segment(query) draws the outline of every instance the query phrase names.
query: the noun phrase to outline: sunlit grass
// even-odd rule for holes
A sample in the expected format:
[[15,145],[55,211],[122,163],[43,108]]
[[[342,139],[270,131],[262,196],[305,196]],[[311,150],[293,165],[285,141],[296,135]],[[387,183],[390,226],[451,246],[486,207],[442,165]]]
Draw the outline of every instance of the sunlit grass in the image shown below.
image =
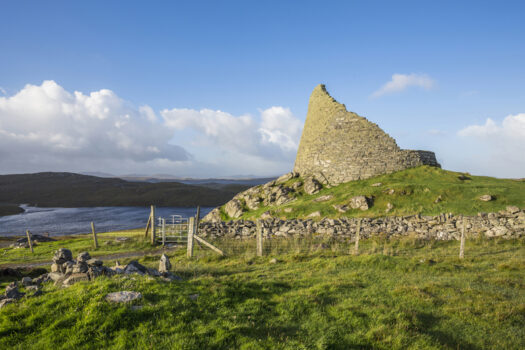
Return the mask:
[[[0,309],[0,348],[29,349],[67,348],[164,349],[342,349],[363,348],[396,349],[519,349],[525,348],[525,278],[525,244],[523,240],[512,241],[479,239],[467,241],[465,259],[457,259],[459,243],[418,240],[411,238],[388,240],[379,237],[361,242],[359,255],[353,255],[353,243],[319,237],[303,240],[265,240],[265,257],[255,257],[255,240],[225,240],[213,242],[230,254],[224,258],[196,245],[194,260],[186,259],[184,249],[170,253],[175,273],[184,279],[180,282],[168,283],[157,279],[139,276],[104,278],[62,289],[47,284],[42,295]],[[130,305],[112,305],[103,300],[106,294],[117,290],[134,290],[143,293],[143,300]],[[140,262],[150,266],[158,265],[158,256],[146,256]],[[196,301],[188,297],[198,293]],[[278,263],[269,263],[275,257]]]

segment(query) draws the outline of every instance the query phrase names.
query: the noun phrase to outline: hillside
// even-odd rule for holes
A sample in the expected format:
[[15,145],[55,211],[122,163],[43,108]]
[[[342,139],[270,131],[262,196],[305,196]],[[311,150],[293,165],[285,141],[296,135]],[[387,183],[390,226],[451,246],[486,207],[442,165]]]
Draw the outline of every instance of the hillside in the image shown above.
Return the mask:
[[0,203],[34,204],[43,207],[76,207],[99,206],[143,206],[153,204],[161,206],[215,206],[223,204],[230,199],[237,193],[247,188],[249,186],[232,184],[224,185],[220,184],[203,186],[189,185],[175,182],[163,183],[131,182],[114,178],[106,178],[70,173],[62,173],[44,172],[46,173],[6,175],[0,175]]
[[[236,196],[240,208],[237,212],[237,216],[232,215],[232,201],[227,209],[225,205],[219,208],[222,220],[241,219],[252,219],[271,215],[283,219],[306,218],[313,213],[319,212],[319,216],[311,216],[314,220],[322,218],[400,216],[415,214],[434,215],[445,213],[475,215],[479,212],[496,212],[510,205],[525,208],[525,181],[477,176],[449,171],[429,166],[421,166],[364,180],[352,181],[333,187],[319,183],[320,191],[314,194],[307,194],[305,190],[305,179],[298,177],[292,178],[280,183],[278,181],[255,187]],[[366,196],[368,200],[369,210],[352,209],[350,205],[351,198],[357,196]],[[479,196],[490,194],[494,199],[486,202],[479,200]]]

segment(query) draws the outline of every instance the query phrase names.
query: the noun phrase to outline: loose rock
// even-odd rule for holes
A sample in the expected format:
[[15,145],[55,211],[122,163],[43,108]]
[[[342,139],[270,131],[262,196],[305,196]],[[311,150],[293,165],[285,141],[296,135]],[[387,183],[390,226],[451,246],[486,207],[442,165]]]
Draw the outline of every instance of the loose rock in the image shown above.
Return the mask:
[[121,292],[117,292],[106,294],[105,298],[108,302],[119,303],[125,303],[134,301],[142,298],[142,294],[140,292],[130,291],[119,291]]

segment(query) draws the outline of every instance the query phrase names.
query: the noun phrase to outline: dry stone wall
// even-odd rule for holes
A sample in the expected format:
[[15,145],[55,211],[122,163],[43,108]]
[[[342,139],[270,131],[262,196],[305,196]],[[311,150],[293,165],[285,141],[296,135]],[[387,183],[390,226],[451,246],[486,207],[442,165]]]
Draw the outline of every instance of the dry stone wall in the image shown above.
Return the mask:
[[[455,216],[451,214],[442,214],[438,216],[419,216],[419,215],[400,217],[366,218],[361,219],[361,227],[360,236],[364,238],[376,235],[391,237],[414,235],[419,238],[443,240],[450,240],[459,239],[464,220],[467,236],[476,236],[483,235],[487,237],[518,238],[525,235],[525,211],[510,205],[506,210],[495,213],[480,213],[476,216]],[[330,219],[326,218],[319,221],[297,219],[293,220],[282,220],[275,218],[262,220],[263,233],[264,237],[293,237],[317,234],[321,234],[344,238],[354,238],[359,218],[352,218]],[[199,225],[199,235],[212,238],[227,237],[233,238],[250,237],[256,237],[256,222],[247,220],[224,222],[204,222]]]
[[355,180],[364,179],[379,175],[422,165],[441,166],[437,163],[434,152],[405,150],[399,148],[396,141],[375,124],[360,116],[355,113],[347,111],[345,105],[339,103],[328,94],[324,85],[319,85],[313,91],[310,98],[306,120],[293,171],[303,175],[312,175],[318,179],[322,179],[333,185]]

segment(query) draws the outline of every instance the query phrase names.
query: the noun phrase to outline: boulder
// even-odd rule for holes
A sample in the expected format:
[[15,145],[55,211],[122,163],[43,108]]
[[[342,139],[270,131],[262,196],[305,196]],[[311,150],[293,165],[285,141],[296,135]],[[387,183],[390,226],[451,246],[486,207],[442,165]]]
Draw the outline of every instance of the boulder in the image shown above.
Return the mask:
[[380,183],[375,183],[370,186],[374,187],[378,187],[382,186],[382,183],[378,182]]
[[283,183],[289,180],[298,176],[298,174],[294,172],[290,172],[281,176],[277,179],[275,181],[276,184]]
[[435,204],[437,204],[441,202],[442,201],[442,197],[440,194],[434,201]]
[[69,261],[73,260],[72,253],[69,249],[63,248],[59,248],[54,254],[53,260],[56,264],[61,265],[67,261]]
[[495,198],[493,196],[489,194],[485,194],[485,195],[480,196],[478,199],[482,201],[489,202],[487,201],[491,201]]
[[520,211],[519,207],[515,206],[507,206],[506,208],[506,212],[510,214],[515,214],[519,212],[520,212]]
[[293,212],[293,208],[289,207],[286,208],[285,207],[283,211],[286,213],[290,213]]
[[88,252],[82,252],[78,254],[77,258],[77,262],[86,262],[92,258]]
[[28,277],[23,277],[21,281],[22,285],[27,286],[32,285],[33,283],[32,278]]
[[139,263],[137,262],[139,261],[133,260],[135,261],[131,261],[124,269],[124,273],[128,274],[135,273],[142,274],[140,275],[146,274],[148,273],[148,269],[144,266]]
[[270,212],[271,211],[267,211],[261,214],[261,219],[266,220],[264,219],[269,219],[273,218],[273,217]]
[[220,212],[219,208],[216,208],[212,210],[212,211],[202,218],[201,222],[210,222],[214,223],[222,221],[221,220]]
[[73,274],[72,274],[63,281],[63,285],[68,286],[70,286],[77,282],[84,281],[89,281],[89,277],[87,273],[75,273]]
[[159,262],[159,269],[158,269],[160,273],[164,273],[169,271],[170,270],[172,266],[170,261],[167,255],[166,254],[162,254],[162,255]]
[[320,211],[316,211],[311,213],[306,217],[309,218],[320,217],[321,215]]
[[305,192],[306,193],[311,195],[312,194],[318,193],[321,190],[322,186],[319,181],[318,181],[314,178],[311,177],[306,179],[303,187]]
[[335,205],[335,204],[331,206],[337,211],[341,213],[344,213],[348,211],[349,210],[348,206],[344,205]]
[[130,291],[119,291],[121,292],[116,292],[110,293],[105,296],[105,299],[109,302],[118,303],[122,303],[131,302],[142,298],[142,294],[140,292]]
[[82,261],[77,261],[77,264],[73,266],[72,273],[86,273],[88,270],[88,266],[86,262]]
[[64,272],[62,270],[62,265],[61,265],[54,263],[52,264],[51,265],[51,272],[55,272],[60,273]]
[[389,202],[387,204],[387,209],[384,211],[387,213],[391,211],[392,210],[394,206]]
[[333,199],[333,195],[323,195],[319,197],[315,199],[314,198],[314,202],[323,202],[328,201],[332,199]]
[[352,209],[368,210],[370,206],[369,205],[369,199],[366,197],[362,195],[360,196],[356,196],[351,198],[349,203]]
[[103,265],[103,262],[101,260],[94,258],[92,258],[86,261],[86,262],[88,266],[97,266],[99,267]]
[[4,292],[5,297],[12,299],[19,299],[25,295],[25,293],[20,292],[18,289],[18,287],[15,282],[13,282],[6,287],[5,294]]
[[226,204],[225,209],[226,212],[229,217],[233,218],[237,218],[241,216],[242,216],[243,212],[242,204],[239,200],[234,198]]
[[6,305],[12,303],[13,303],[17,300],[16,299],[10,298],[6,298],[1,300],[0,301],[0,309]]

